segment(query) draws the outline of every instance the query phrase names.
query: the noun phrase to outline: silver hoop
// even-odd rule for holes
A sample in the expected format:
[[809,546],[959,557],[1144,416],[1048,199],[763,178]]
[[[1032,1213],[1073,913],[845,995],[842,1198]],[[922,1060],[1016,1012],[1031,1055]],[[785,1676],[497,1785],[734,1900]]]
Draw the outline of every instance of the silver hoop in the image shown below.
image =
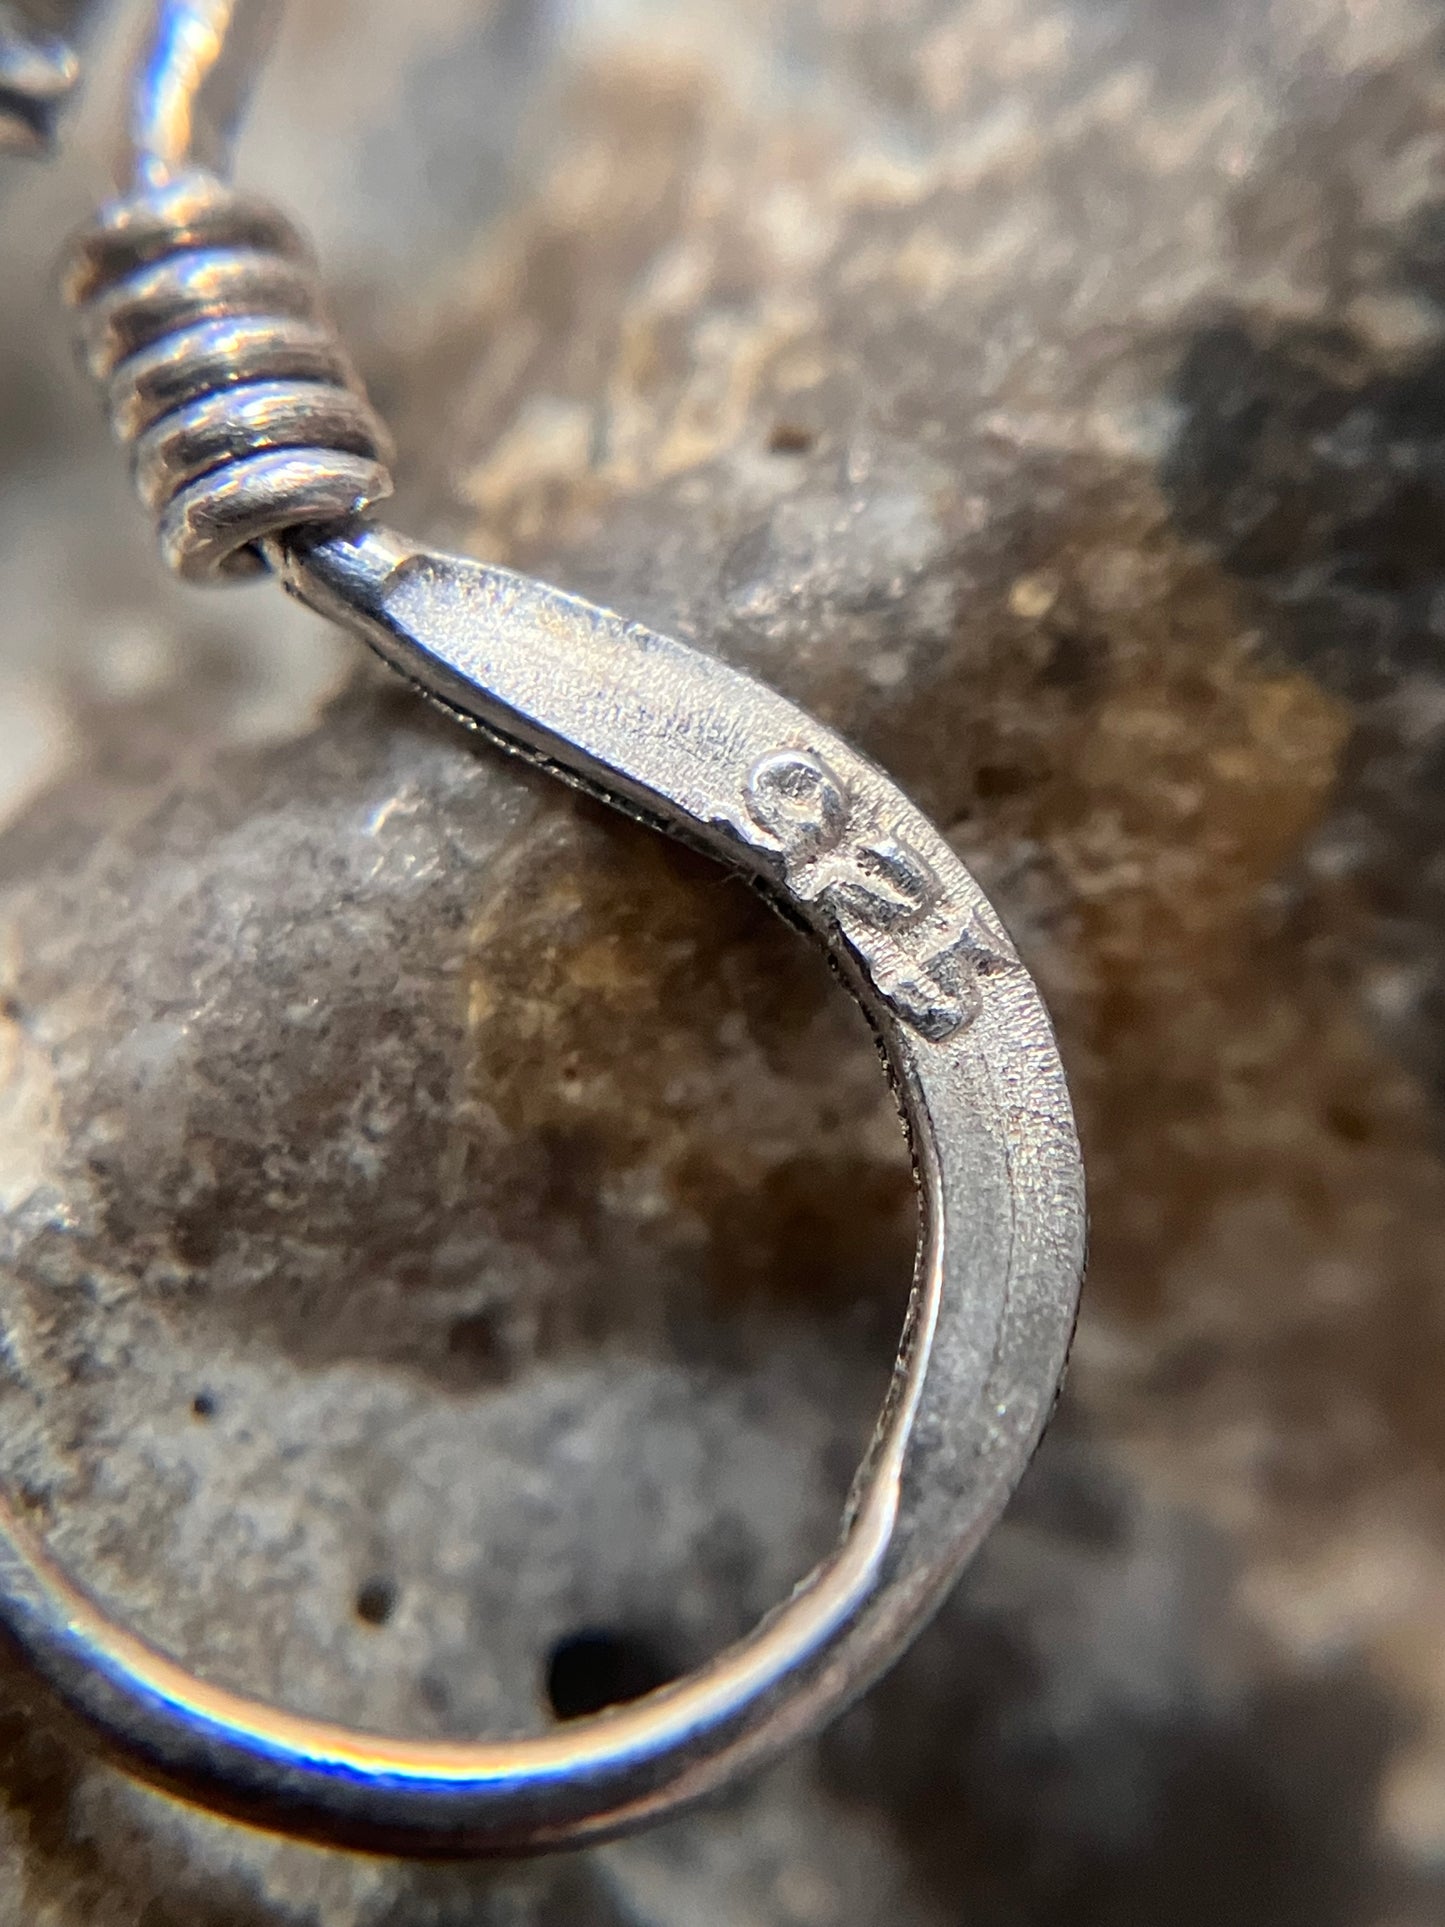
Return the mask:
[[[429,550],[361,518],[316,527],[308,513],[251,534],[249,546],[299,598],[352,629],[427,695],[503,746],[744,873],[824,949],[874,1025],[913,1145],[922,1220],[912,1299],[892,1385],[833,1553],[750,1635],[697,1672],[640,1700],[531,1738],[463,1744],[385,1739],[285,1712],[205,1683],[119,1625],[56,1566],[12,1508],[0,1505],[0,1627],[63,1712],[133,1772],[214,1809],[323,1841],[419,1854],[539,1851],[617,1834],[702,1797],[837,1712],[889,1664],[943,1596],[1001,1511],[1035,1447],[1056,1397],[1075,1314],[1085,1249],[1081,1161],[1061,1067],[1043,1002],[980,889],[940,835],[877,767],[793,703],[707,654],[521,576]],[[203,17],[224,44],[229,5],[161,5],[152,91],[183,87],[171,60],[181,29]],[[185,145],[149,171],[150,207],[193,173]],[[214,462],[181,485],[196,490],[242,456],[223,440]],[[155,343],[136,345],[109,370],[137,387],[132,360]],[[203,238],[165,254],[169,262],[205,251]]]

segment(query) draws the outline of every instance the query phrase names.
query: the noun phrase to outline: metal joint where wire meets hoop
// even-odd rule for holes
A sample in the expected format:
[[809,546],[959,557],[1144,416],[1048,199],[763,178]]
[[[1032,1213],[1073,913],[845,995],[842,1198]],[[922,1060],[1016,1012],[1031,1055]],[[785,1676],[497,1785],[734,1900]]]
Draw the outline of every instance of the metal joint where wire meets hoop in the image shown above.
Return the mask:
[[314,260],[298,232],[279,211],[204,171],[190,170],[116,200],[76,239],[64,281],[65,298],[79,312],[86,366],[106,388],[114,433],[130,451],[135,484],[145,506],[156,515],[163,559],[187,579],[253,573],[264,567],[261,544],[289,529],[353,514],[391,493],[390,443],[327,316]]

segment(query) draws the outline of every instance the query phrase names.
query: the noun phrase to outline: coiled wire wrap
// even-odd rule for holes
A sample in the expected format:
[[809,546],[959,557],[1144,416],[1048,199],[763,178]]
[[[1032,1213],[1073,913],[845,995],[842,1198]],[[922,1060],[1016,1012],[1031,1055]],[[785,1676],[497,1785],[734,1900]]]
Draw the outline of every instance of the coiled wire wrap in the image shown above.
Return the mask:
[[389,441],[326,317],[311,256],[299,234],[278,210],[196,169],[114,201],[76,238],[63,284],[66,299],[80,313],[83,353],[91,372],[107,389],[114,432],[130,450],[137,492],[157,517],[162,556],[173,570],[191,580],[250,574],[262,568],[261,543],[296,526],[339,520],[390,494]]

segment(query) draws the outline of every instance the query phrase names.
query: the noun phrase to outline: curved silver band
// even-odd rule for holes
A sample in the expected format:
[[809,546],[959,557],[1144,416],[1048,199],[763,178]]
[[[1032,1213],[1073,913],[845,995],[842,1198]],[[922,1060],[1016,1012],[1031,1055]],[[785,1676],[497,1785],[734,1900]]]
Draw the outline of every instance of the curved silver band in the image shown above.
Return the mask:
[[[0,1500],[0,1631],[58,1707],[135,1773],[210,1807],[306,1836],[375,1850],[443,1854],[545,1850],[619,1832],[682,1806],[777,1752],[861,1691],[913,1636],[997,1517],[1027,1462],[1055,1400],[1074,1319],[1084,1257],[1083,1173],[1061,1066],[1041,1000],[981,891],[942,838],[877,767],[785,698],[712,657],[522,577],[428,551],[366,523],[267,539],[274,517],[257,535],[291,591],[360,634],[407,678],[505,746],[744,872],[823,945],[875,1026],[913,1143],[922,1210],[914,1293],[891,1389],[834,1553],[753,1633],[696,1674],[636,1702],[534,1737],[465,1745],[384,1739],[284,1712],[204,1682],[129,1632],[63,1574],[16,1511]],[[132,120],[132,160],[139,179],[164,196],[199,157],[221,165],[273,0],[163,0]],[[196,397],[174,368],[137,357],[121,400],[126,424],[146,428],[161,477],[180,459],[164,424]],[[186,338],[209,372],[218,349],[204,319]],[[362,489],[329,500],[297,495],[317,517],[339,513]],[[207,424],[186,420],[185,450],[201,446]],[[231,38],[233,13],[253,32]]]
[[58,1702],[135,1772],[218,1809],[325,1840],[420,1854],[541,1850],[627,1829],[700,1797],[832,1714],[887,1666],[939,1600],[997,1516],[1026,1464],[1055,1399],[1075,1314],[1085,1244],[1081,1164],[1061,1068],[1041,999],[978,887],[937,832],[874,765],[786,699],[712,657],[531,581],[364,527],[276,550],[288,587],[322,612],[359,630],[403,675],[510,747],[744,871],[823,943],[876,1028],[912,1134],[923,1214],[914,1295],[893,1384],[837,1549],[767,1621],[705,1669],[636,1703],[529,1738],[467,1745],[379,1740],[209,1687],[120,1627],[58,1572],[11,1510],[0,1512],[0,1627]]

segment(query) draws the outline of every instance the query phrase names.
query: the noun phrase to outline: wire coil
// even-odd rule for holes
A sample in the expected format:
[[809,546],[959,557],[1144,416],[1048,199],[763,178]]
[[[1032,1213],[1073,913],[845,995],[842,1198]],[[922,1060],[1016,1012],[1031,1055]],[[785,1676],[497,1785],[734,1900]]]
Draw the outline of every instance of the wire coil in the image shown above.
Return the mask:
[[111,203],[76,239],[64,281],[65,298],[80,314],[83,353],[92,375],[106,386],[114,432],[130,450],[138,493],[157,517],[162,556],[179,575],[194,580],[250,574],[263,567],[261,543],[293,527],[340,519],[391,493],[389,441],[327,319],[310,253],[297,231],[275,208],[198,170]]

